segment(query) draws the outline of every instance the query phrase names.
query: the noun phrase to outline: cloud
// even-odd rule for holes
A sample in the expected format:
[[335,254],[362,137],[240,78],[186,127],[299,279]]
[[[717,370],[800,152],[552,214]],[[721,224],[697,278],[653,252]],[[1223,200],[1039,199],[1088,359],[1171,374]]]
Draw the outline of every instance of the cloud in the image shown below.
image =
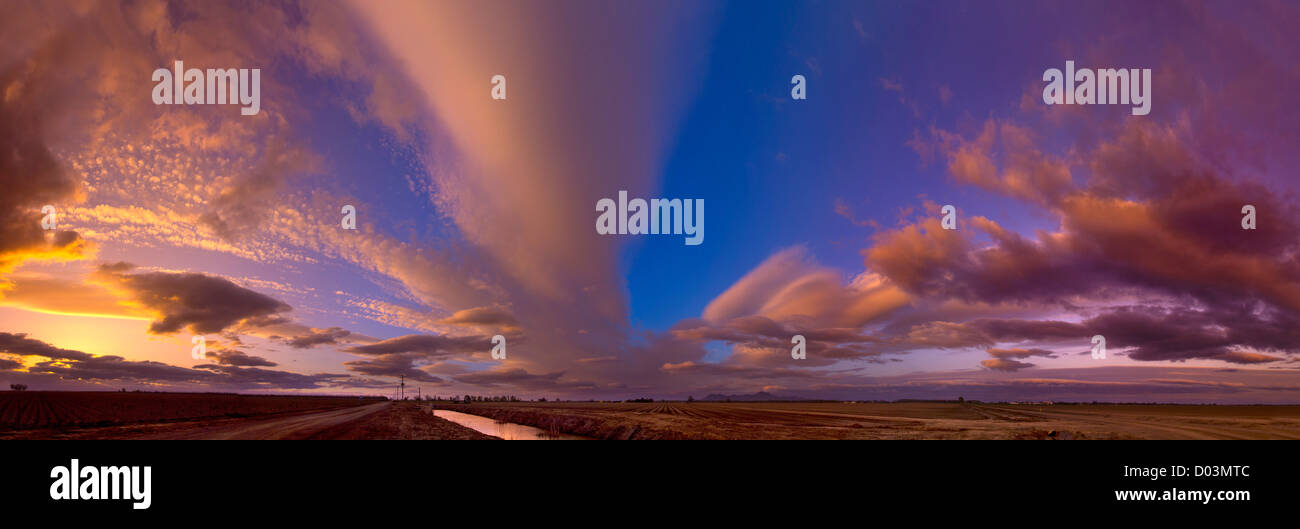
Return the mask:
[[466,336],[424,335],[408,335],[380,341],[372,344],[352,346],[346,349],[347,352],[365,355],[379,355],[401,353],[418,353],[427,357],[441,357],[462,354],[488,353],[492,346],[491,337],[474,335]]
[[834,202],[834,212],[838,215],[850,221],[854,226],[879,228],[879,224],[870,219],[864,220],[859,220],[855,215],[852,208],[841,198],[836,198]]
[[301,349],[314,347],[318,345],[336,344],[353,333],[339,327],[331,327],[327,329],[310,329],[307,333],[286,339],[285,343],[295,348]]
[[1056,358],[1056,354],[1051,350],[1032,348],[990,348],[985,351],[992,357],[981,361],[981,365],[986,368],[999,371],[1015,371],[1036,366],[1034,364],[1017,360],[1032,357]]
[[1015,371],[1026,368],[1034,367],[1035,364],[1025,362],[1021,362],[1010,358],[992,358],[981,361],[981,365],[992,370],[1005,371]]
[[1067,161],[1046,154],[1035,148],[1036,134],[1029,128],[1005,121],[988,120],[977,137],[969,141],[959,136],[938,130],[935,135],[948,159],[948,171],[958,181],[975,185],[1009,196],[1045,205],[1057,203],[1073,184],[1073,174]]
[[[1257,293],[1273,304],[1300,312],[1300,265],[1285,257],[1300,249],[1295,208],[1255,182],[1229,180],[1198,160],[1186,144],[1178,127],[1129,121],[1118,138],[1103,143],[1073,165],[1089,170],[1080,183],[1064,160],[1041,153],[1019,126],[989,122],[975,142],[960,141],[942,148],[952,160],[949,170],[958,178],[993,191],[1034,202],[1061,218],[1061,231],[1025,238],[984,217],[970,216],[967,224],[974,230],[941,230],[935,217],[877,236],[876,244],[866,251],[867,261],[912,294],[989,301],[1054,300],[1111,289],[1127,289],[1175,295],[1189,293],[1209,303],[1239,302]],[[1240,225],[1242,205],[1249,203],[1279,216],[1269,227],[1245,232]],[[997,131],[1013,138],[1000,170],[993,162],[991,141],[983,139]],[[990,238],[992,245],[975,245],[976,234]]]
[[350,370],[372,376],[397,377],[402,376],[412,381],[435,383],[445,383],[443,379],[433,375],[420,367],[428,364],[428,356],[422,353],[404,352],[406,353],[387,353],[362,360],[348,361],[344,363]]
[[277,364],[259,356],[254,356],[238,350],[227,350],[223,351],[209,351],[205,353],[206,357],[215,359],[219,365],[242,366],[263,366],[272,367],[277,365]]
[[1218,356],[1217,359],[1236,364],[1259,364],[1283,361],[1285,358],[1260,353],[1256,353],[1241,351],[1228,351]]
[[[29,259],[78,259],[88,257],[93,247],[82,235],[106,226],[90,226],[75,212],[90,192],[96,193],[97,208],[134,207],[142,215],[129,221],[182,218],[190,225],[200,221],[226,236],[251,233],[268,218],[282,184],[289,176],[311,166],[312,157],[294,124],[305,117],[295,98],[269,98],[258,117],[245,117],[225,106],[173,108],[154,105],[147,96],[153,87],[149,72],[183,58],[189,67],[255,67],[273,64],[293,65],[314,76],[351,78],[372,72],[374,50],[361,37],[354,18],[345,7],[334,5],[234,5],[222,2],[171,3],[147,0],[123,6],[102,4],[16,5],[7,10],[2,30],[11,40],[25,44],[0,50],[0,142],[5,147],[0,159],[0,274]],[[205,242],[176,224],[132,222],[130,226],[182,238],[196,246]],[[41,206],[54,205],[62,225],[76,224],[79,230],[46,232],[39,227]],[[262,78],[262,94],[291,93],[286,78],[268,72]],[[142,244],[149,241],[128,237],[128,242]],[[149,197],[151,204],[140,205],[141,197]]]
[[1256,352],[1260,350],[1300,354],[1300,331],[1296,330],[1297,317],[1281,311],[1248,306],[1237,308],[1224,306],[1206,310],[1167,309],[1156,307],[1122,307],[1084,322],[1085,326],[1106,337],[1108,347],[1131,347],[1130,358],[1140,361],[1183,360],[1199,358],[1220,360],[1237,364],[1264,363],[1283,359]]
[[256,324],[274,321],[276,315],[291,310],[290,306],[273,298],[239,286],[226,279],[197,273],[148,272],[129,274],[122,270],[130,270],[130,265],[122,263],[100,267],[96,275],[97,279],[123,289],[140,305],[155,312],[157,317],[150,327],[150,332],[156,334],[171,334],[187,328],[195,334],[218,333],[241,324]]
[[1008,348],[1003,349],[995,348],[990,348],[985,351],[994,358],[1026,358],[1036,356],[1053,358],[1057,355],[1052,351],[1044,349]]
[[517,368],[502,368],[491,370],[474,372],[453,377],[457,382],[485,387],[509,386],[535,390],[566,388],[572,389],[581,388],[587,384],[579,382],[563,382],[559,380],[565,375],[565,371],[558,371],[546,373],[530,373],[523,369]]
[[92,357],[72,362],[43,361],[29,368],[29,372],[52,374],[64,379],[85,380],[125,380],[155,383],[206,383],[212,381],[211,374],[205,371],[190,369],[153,361],[130,361],[114,355]]
[[815,373],[799,369],[776,367],[778,368],[687,361],[678,363],[666,363],[660,367],[662,371],[675,374],[691,374],[720,377],[729,377],[765,380],[799,378],[817,378]]
[[[1081,381],[1064,372],[996,384],[991,379],[1043,373],[1056,361],[1049,352],[1085,348],[1092,334],[1104,334],[1125,363],[1205,362],[1270,368],[1293,364],[1300,349],[1300,253],[1296,209],[1280,184],[1295,164],[1294,38],[1276,21],[1296,20],[1294,7],[1278,4],[1230,14],[1220,9],[1157,8],[1209,49],[1178,39],[1135,42],[1151,33],[1124,29],[1073,54],[1126,65],[1127,49],[1150,49],[1161,99],[1150,119],[1111,120],[1079,108],[967,107],[950,130],[941,117],[909,143],[960,185],[960,231],[941,230],[931,203],[892,230],[854,216],[860,196],[835,201],[835,213],[877,232],[863,252],[862,268],[841,271],[814,261],[819,242],[778,250],[720,293],[695,317],[662,332],[641,330],[630,320],[622,242],[590,230],[593,202],[623,189],[642,196],[662,186],[659,178],[704,61],[677,61],[710,41],[709,7],[693,6],[685,13],[655,5],[593,8],[588,2],[501,6],[492,10],[447,3],[231,4],[136,1],[129,4],[20,4],[7,10],[0,32],[21,44],[0,49],[0,280],[6,303],[32,310],[150,317],[152,333],[223,332],[272,338],[296,348],[343,344],[360,357],[347,368],[362,375],[461,382],[433,377],[434,370],[453,370],[490,349],[489,335],[500,331],[523,348],[497,368],[474,372],[436,371],[483,383],[568,391],[672,391],[713,385],[783,386],[792,391],[940,394],[952,387],[1014,395],[1054,391],[1088,395],[1119,389],[1184,395],[1186,375]],[[335,266],[377,283],[387,300],[355,298],[346,307],[363,317],[416,332],[379,342],[322,321],[322,329],[288,321],[289,305],[257,284],[197,273],[106,267],[81,284],[39,275],[34,261],[87,259],[98,244],[120,259],[158,256],[154,263],[200,262],[220,269],[274,265],[288,277]],[[350,375],[298,375],[251,368],[269,360],[237,350],[214,352],[214,366],[187,368],[89,357],[10,333],[8,348],[75,356],[39,367],[50,377],[134,373],[198,384],[334,387],[379,383]],[[157,108],[141,95],[149,92],[148,72],[180,56],[192,66],[265,65],[263,114],[246,119],[224,107]],[[431,229],[402,202],[386,213],[369,188],[353,192],[352,165],[331,152],[315,152],[321,125],[348,118],[396,135],[395,157],[416,159],[400,180],[402,198],[433,206]],[[891,356],[957,348],[987,353],[976,374],[916,376],[911,380],[858,376]],[[941,104],[953,104],[948,86],[902,76],[866,79],[918,111],[912,99],[937,87]],[[345,232],[336,227],[339,201],[362,207],[362,230]],[[506,71],[511,89],[506,102],[485,98],[486,78]],[[39,206],[54,204],[65,232],[39,230]],[[1261,211],[1258,230],[1240,231],[1238,213],[1244,202]],[[788,355],[794,333],[808,337],[809,360],[793,364]],[[310,315],[329,312],[311,304],[316,293],[286,298]],[[998,223],[979,209],[1025,206]],[[1244,392],[1239,386],[1206,386],[1214,391]]]
[[16,333],[0,332],[0,352],[22,356],[40,356],[57,360],[89,360],[91,355],[78,351],[58,348],[42,341],[30,338],[24,333]]
[[700,319],[685,320],[675,325],[670,331],[671,338],[688,342],[721,341],[733,344],[732,355],[728,359],[728,363],[776,365],[789,362],[794,335],[804,336],[807,359],[802,361],[806,367],[828,365],[841,360],[863,359],[879,361],[875,358],[890,351],[886,346],[888,342],[876,336],[850,328],[807,328],[778,322],[762,316],[747,316],[732,319],[716,324]]
[[[68,206],[84,199],[84,191],[78,180],[52,151],[65,139],[62,123],[87,116],[88,106],[78,94],[82,86],[63,78],[64,68],[36,68],[31,62],[16,60],[14,53],[29,46],[10,47],[0,55],[0,118],[0,187],[4,192],[0,194],[0,274],[4,274],[28,259],[75,260],[89,254],[90,246],[77,232],[65,230],[47,231],[41,227],[41,208],[46,205],[55,206],[56,215],[66,212]],[[36,63],[57,62],[74,70],[79,67],[74,51],[56,46],[44,46],[35,50],[31,59]],[[18,8],[5,14],[12,24],[26,19]],[[14,39],[22,38],[6,31]]]
[[947,85],[940,85],[938,88],[938,92],[941,103],[945,105],[951,102],[954,94],[951,88]]
[[196,371],[200,370],[210,372],[213,377],[209,384],[247,389],[311,389],[331,387],[371,387],[372,381],[356,380],[348,375],[323,373],[317,374],[302,374],[285,371],[265,369],[254,367],[242,367],[230,365],[201,365],[194,367]]
[[183,389],[196,387],[241,390],[275,390],[362,387],[374,387],[375,381],[342,374],[319,373],[309,375],[250,366],[273,365],[260,358],[232,350],[210,355],[223,361],[220,365],[207,364],[187,368],[154,361],[132,361],[116,355],[91,355],[80,351],[61,349],[22,334],[0,333],[0,352],[20,355],[43,356],[51,360],[37,362],[25,371],[11,371],[8,376],[15,380],[24,380],[40,385],[41,389],[65,389],[72,386],[97,385],[143,384],[163,388]]
[[[1052,341],[1084,339],[1096,333],[1105,336],[1109,347],[1129,350],[1128,358],[1138,361],[1218,360],[1231,363],[1269,363],[1286,358],[1268,353],[1300,353],[1300,335],[1292,330],[1300,313],[1300,267],[1292,257],[1300,250],[1295,208],[1259,183],[1223,174],[1193,150],[1187,125],[1126,120],[1114,138],[1098,141],[1094,148],[1069,157],[1045,154],[1027,127],[989,119],[973,140],[942,131],[932,132],[933,148],[949,159],[948,169],[955,179],[1026,202],[1060,219],[1060,230],[1025,237],[979,215],[966,214],[960,230],[941,230],[936,214],[879,235],[864,253],[866,264],[912,296],[929,303],[939,300],[1053,306],[1083,315],[1081,322],[982,319],[969,322],[925,322],[910,332],[934,345],[950,347],[987,347],[1010,341]],[[1241,230],[1241,209],[1247,202],[1282,216],[1265,229]],[[987,368],[1023,369],[1006,354],[983,362]]]
[[928,347],[942,349],[989,346],[995,344],[997,340],[974,325],[967,325],[945,321],[928,321],[911,327],[899,338],[903,343],[916,347]]
[[[454,312],[482,307],[506,307],[530,341],[529,355],[518,360],[539,373],[571,368],[592,372],[607,369],[597,363],[573,368],[573,358],[605,355],[629,347],[627,288],[619,262],[622,240],[598,235],[591,229],[596,201],[626,189],[632,196],[646,196],[655,186],[680,119],[689,108],[689,94],[680,89],[703,80],[708,68],[703,61],[675,61],[679,54],[707,44],[717,9],[704,3],[670,9],[654,4],[613,7],[566,1],[546,5],[522,3],[482,10],[468,5],[407,1],[379,4],[356,2],[353,7],[404,70],[427,114],[419,117],[437,126],[428,137],[426,170],[414,175],[417,185],[452,224],[463,244],[447,244],[458,256],[448,261],[466,264],[467,273],[444,273],[414,262],[407,278],[422,277],[420,284],[437,282],[442,290],[486,285],[482,292],[435,305],[454,314],[444,324],[457,319]],[[505,102],[483,97],[484,81],[505,71],[509,96]],[[486,27],[510,38],[484,41],[476,28]],[[601,83],[591,83],[586,79],[591,64],[601,64]],[[586,152],[581,159],[552,155],[561,152]],[[383,260],[393,253],[376,253]]]
[[442,319],[438,323],[448,325],[471,326],[489,328],[497,328],[508,329],[516,327],[519,322],[509,311],[499,307],[476,307],[457,311],[450,317]]
[[707,305],[702,314],[703,319],[713,322],[734,318],[757,315],[778,321],[795,322],[802,327],[860,327],[907,304],[909,298],[903,291],[881,276],[865,272],[846,283],[837,271],[814,264],[805,247],[797,246],[779,251],[752,270]]
[[[484,247],[522,287],[557,302],[581,286],[600,288],[598,312],[621,319],[625,311],[616,266],[616,247],[589,230],[595,201],[625,188],[634,193],[648,189],[675,116],[686,108],[677,91],[646,89],[668,83],[677,85],[702,73],[693,69],[672,69],[665,55],[703,39],[707,7],[692,7],[693,16],[651,5],[623,9],[593,8],[585,3],[563,2],[551,5],[514,4],[490,11],[452,4],[393,2],[380,6],[359,1],[355,7],[402,63],[464,157],[460,171],[436,175],[440,204],[448,208],[462,235]],[[502,70],[526,89],[507,99],[508,107],[483,95],[480,85]],[[473,28],[493,27],[512,38],[484,43]],[[583,81],[584,64],[604,64],[599,85]],[[590,153],[580,164],[540,153],[571,152],[577,149]],[[620,61],[606,61],[606,52],[617,49]],[[617,186],[608,179],[611,174],[621,175]]]
[[[890,303],[854,304],[862,291],[834,282],[835,272],[815,266],[802,248],[782,250],[736,282],[707,306],[702,321],[684,320],[672,329],[673,336],[687,341],[719,340],[734,344],[733,354],[711,370],[740,366],[760,357],[775,367],[789,349],[788,336],[802,330],[834,331],[817,342],[843,345],[825,348],[807,367],[819,367],[843,360],[872,360],[880,355],[929,348],[945,349],[982,348],[991,356],[981,366],[1008,373],[1035,366],[1024,358],[1056,359],[1052,346],[1088,348],[1093,334],[1105,335],[1109,347],[1138,362],[1206,360],[1257,365],[1284,361],[1300,353],[1300,267],[1292,257],[1300,252],[1300,226],[1295,225],[1296,209],[1262,184],[1222,172],[1195,151],[1187,124],[1129,120],[1114,129],[1116,135],[1059,157],[1040,149],[1041,138],[1029,125],[991,118],[970,138],[936,129],[917,151],[945,156],[949,173],[958,181],[1018,200],[1061,222],[1058,230],[1025,236],[989,219],[963,210],[959,230],[941,229],[937,204],[926,202],[924,215],[895,229],[877,232],[863,254],[867,271],[858,276],[889,295]],[[955,303],[988,308],[1021,307],[1021,318],[944,319],[945,307]],[[1245,202],[1284,216],[1264,231],[1240,229],[1240,208]]]
[[198,223],[211,229],[224,240],[240,239],[242,234],[253,232],[271,213],[280,200],[279,187],[291,176],[304,174],[319,169],[321,162],[315,155],[301,148],[286,146],[283,141],[277,139],[270,142],[259,163],[238,180],[227,185],[218,196],[207,203],[207,212],[198,217]]

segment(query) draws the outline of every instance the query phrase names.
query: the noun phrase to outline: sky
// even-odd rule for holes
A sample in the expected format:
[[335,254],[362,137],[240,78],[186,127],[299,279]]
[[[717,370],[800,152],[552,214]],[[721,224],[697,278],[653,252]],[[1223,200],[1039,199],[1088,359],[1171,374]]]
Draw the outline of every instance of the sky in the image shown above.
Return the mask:
[[[1300,272],[1295,167],[1299,166],[1300,5],[1293,2],[799,2],[448,2],[58,2],[11,4],[0,29],[0,264],[0,382],[45,390],[131,390],[392,395],[401,377],[424,394],[606,399],[754,394],[837,400],[949,399],[1300,404]],[[151,74],[180,60],[189,68],[260,69],[260,112],[245,116],[238,105],[157,105]],[[1151,69],[1150,114],[1134,116],[1131,105],[1047,105],[1044,71],[1078,67]],[[704,242],[686,245],[684,235],[602,235],[596,230],[598,201],[627,197],[703,200]],[[357,230],[344,229],[342,206],[354,206]],[[806,100],[791,97],[795,75],[805,78]],[[942,227],[945,205],[955,207],[955,230]],[[806,358],[791,355],[795,335],[806,339]],[[506,358],[491,355],[496,335],[506,338]],[[1254,206],[1254,229],[1243,229],[1244,205]],[[493,98],[496,75],[505,76],[505,99]],[[1105,358],[1093,354],[1097,334],[1105,338]],[[57,227],[41,226],[53,205]]]

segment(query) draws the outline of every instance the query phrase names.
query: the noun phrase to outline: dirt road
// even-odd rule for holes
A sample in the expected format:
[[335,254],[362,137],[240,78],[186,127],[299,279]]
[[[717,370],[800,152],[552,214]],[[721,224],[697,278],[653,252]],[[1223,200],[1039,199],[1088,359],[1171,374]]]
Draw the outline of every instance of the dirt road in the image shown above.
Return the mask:
[[183,429],[138,437],[144,439],[263,439],[267,440],[282,439],[304,439],[329,428],[360,419],[383,410],[393,404],[391,401],[327,411],[264,419],[251,419],[225,424],[199,424]]

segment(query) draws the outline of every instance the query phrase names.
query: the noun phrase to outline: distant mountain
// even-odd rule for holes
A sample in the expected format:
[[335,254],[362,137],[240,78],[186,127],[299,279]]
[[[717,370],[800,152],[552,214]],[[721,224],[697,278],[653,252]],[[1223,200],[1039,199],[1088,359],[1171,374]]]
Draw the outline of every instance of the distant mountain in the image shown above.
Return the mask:
[[761,391],[753,394],[739,395],[711,394],[700,400],[707,401],[785,401],[804,400],[796,397],[775,395]]

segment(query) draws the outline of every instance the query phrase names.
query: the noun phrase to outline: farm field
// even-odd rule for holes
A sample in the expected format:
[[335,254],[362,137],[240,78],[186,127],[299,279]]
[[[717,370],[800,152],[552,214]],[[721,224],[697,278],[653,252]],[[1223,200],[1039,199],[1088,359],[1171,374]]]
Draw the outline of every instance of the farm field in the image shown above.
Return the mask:
[[232,418],[339,408],[377,402],[374,398],[364,400],[352,397],[281,396],[204,393],[99,392],[66,392],[16,391],[0,393],[0,431],[48,428],[103,426],[193,419]]
[[866,403],[830,402],[669,402],[641,403],[567,402],[411,402],[335,397],[173,393],[51,392],[0,392],[0,439],[492,439],[491,434],[433,415],[433,407],[538,428],[557,437],[564,434],[597,439],[1211,439],[1300,439],[1300,406],[1066,405],[929,402]]
[[549,431],[605,439],[1300,439],[1300,406],[1096,405],[1023,405],[929,402],[871,403],[812,402],[767,402],[557,403],[496,403],[442,404],[438,407],[541,428]]

